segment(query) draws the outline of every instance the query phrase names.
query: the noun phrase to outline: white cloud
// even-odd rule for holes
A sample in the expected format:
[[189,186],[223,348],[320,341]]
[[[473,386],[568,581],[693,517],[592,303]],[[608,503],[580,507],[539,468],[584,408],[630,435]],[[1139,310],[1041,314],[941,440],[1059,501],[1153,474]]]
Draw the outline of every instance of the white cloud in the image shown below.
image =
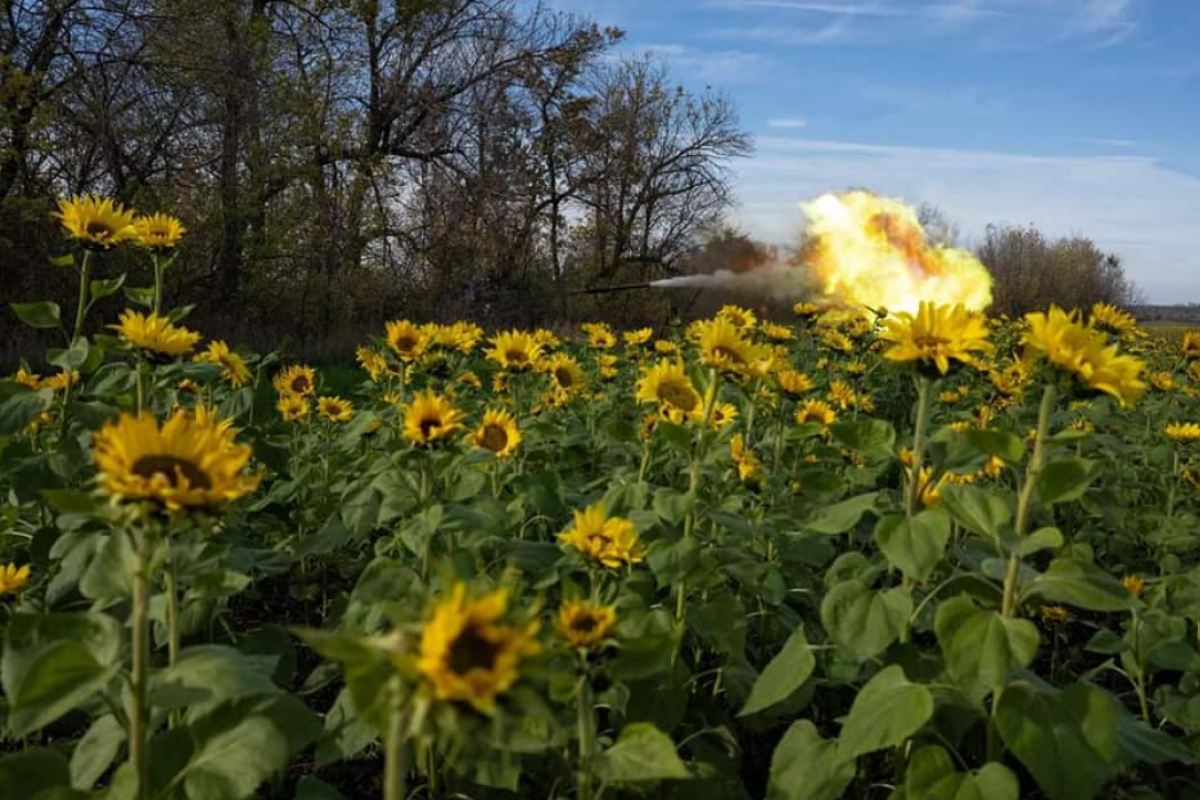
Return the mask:
[[759,137],[756,155],[735,165],[741,202],[737,220],[757,237],[779,243],[794,242],[802,223],[798,203],[821,193],[861,186],[914,203],[931,202],[960,224],[966,236],[980,236],[988,224],[1033,224],[1050,235],[1081,234],[1123,257],[1130,277],[1154,300],[1168,302],[1200,301],[1200,252],[1195,245],[1195,231],[1200,229],[1200,180],[1168,169],[1152,158],[1140,156],[1035,156],[1001,152],[929,147],[908,147],[776,137]]
[[768,127],[775,129],[789,129],[793,130],[805,128],[807,125],[807,120],[800,118],[773,118],[768,120]]

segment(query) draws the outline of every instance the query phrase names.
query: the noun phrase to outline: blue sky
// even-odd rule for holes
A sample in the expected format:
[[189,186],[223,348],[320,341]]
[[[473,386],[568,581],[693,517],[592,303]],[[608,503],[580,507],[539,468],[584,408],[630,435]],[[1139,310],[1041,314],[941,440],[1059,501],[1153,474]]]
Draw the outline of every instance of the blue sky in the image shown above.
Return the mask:
[[548,0],[552,7],[583,14],[628,32],[623,51],[652,50],[669,63],[673,77],[691,88],[717,87],[738,102],[744,127],[756,136],[755,154],[732,165],[740,203],[734,218],[755,236],[778,242],[793,241],[800,228],[798,202],[825,191],[860,185],[916,203],[932,202],[958,223],[967,239],[978,237],[988,223],[1034,224],[1051,235],[1083,234],[1124,258],[1129,273],[1152,301],[1200,303],[1200,0]]

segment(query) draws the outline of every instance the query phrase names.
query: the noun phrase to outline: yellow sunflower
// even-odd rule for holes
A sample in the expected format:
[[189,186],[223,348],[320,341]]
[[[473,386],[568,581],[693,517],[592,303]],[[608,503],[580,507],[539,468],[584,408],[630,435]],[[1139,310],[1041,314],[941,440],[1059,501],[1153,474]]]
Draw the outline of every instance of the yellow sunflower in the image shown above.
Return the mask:
[[679,362],[662,361],[654,365],[642,368],[642,376],[637,384],[636,400],[641,403],[655,403],[663,415],[675,422],[686,420],[698,420],[703,414],[703,400]]
[[852,386],[840,380],[834,380],[829,384],[828,394],[829,400],[841,410],[846,410],[855,404],[856,398],[856,394]]
[[163,251],[173,249],[186,231],[177,218],[161,213],[151,215],[139,216],[133,222],[138,242],[142,247],[153,250]]
[[753,311],[736,305],[728,304],[722,307],[718,312],[716,317],[729,322],[739,330],[746,331],[754,329],[757,323],[757,318]]
[[649,327],[635,330],[627,331],[622,334],[622,338],[625,345],[630,348],[635,348],[643,346],[648,343],[653,334],[653,330]]
[[777,378],[781,389],[788,394],[795,397],[801,396],[811,391],[814,385],[812,380],[806,374],[790,369],[780,371],[777,375]]
[[1193,360],[1200,359],[1200,331],[1186,331],[1181,340],[1181,350],[1184,356],[1189,360]]
[[119,324],[108,326],[118,332],[122,338],[130,344],[144,351],[162,356],[181,356],[191,351],[201,337],[200,334],[172,324],[168,318],[151,313],[147,315],[128,309],[119,314]]
[[523,436],[518,427],[515,419],[511,413],[501,410],[487,409],[484,414],[481,424],[472,435],[472,441],[477,447],[488,450],[501,459],[512,455],[522,440]]
[[80,373],[76,370],[62,370],[54,375],[44,378],[40,383],[38,388],[47,388],[56,393],[64,391],[68,389],[80,380]]
[[410,363],[420,358],[423,354],[428,342],[426,333],[418,326],[408,320],[388,321],[385,326],[386,341],[390,349],[405,363]]
[[1168,424],[1164,428],[1164,434],[1173,441],[1180,443],[1192,443],[1200,441],[1200,424],[1192,423],[1173,422]]
[[736,467],[740,482],[749,483],[757,481],[762,473],[762,466],[760,461],[745,443],[743,435],[739,433],[734,435],[730,441],[731,456]]
[[737,417],[739,413],[737,407],[730,403],[720,402],[714,402],[709,413],[709,419],[710,425],[714,428],[721,428],[733,422]]
[[32,390],[39,390],[41,383],[41,375],[31,372],[24,366],[20,366],[15,374],[11,379],[17,383],[23,385]]
[[501,589],[475,600],[468,600],[465,583],[457,583],[447,597],[435,605],[432,615],[422,630],[418,668],[432,688],[438,700],[465,702],[480,712],[487,713],[494,708],[497,697],[505,693],[520,677],[519,665],[523,658],[537,653],[540,648],[534,638],[538,628],[536,621],[519,628],[504,622],[507,612],[507,592]]
[[761,360],[762,351],[743,337],[741,330],[728,320],[720,317],[703,323],[699,330],[699,344],[702,362],[707,365],[728,373],[743,374],[750,369],[754,362]]
[[430,390],[415,394],[411,404],[403,406],[403,434],[405,438],[417,445],[430,445],[448,437],[461,428],[462,412],[454,408],[448,400]]
[[791,340],[794,335],[792,329],[785,326],[777,324],[767,321],[763,321],[759,327],[762,333],[769,339],[776,342],[785,342]]
[[1136,319],[1129,313],[1112,304],[1102,303],[1095,303],[1091,309],[1091,320],[1096,327],[1121,336],[1133,330],[1137,327]]
[[588,335],[588,343],[591,348],[604,350],[613,348],[617,342],[616,336],[606,323],[583,323],[580,328]]
[[822,310],[820,306],[814,303],[808,302],[798,302],[793,307],[793,313],[797,316],[806,319],[813,319],[820,315]]
[[573,512],[574,522],[572,526],[558,535],[561,541],[586,556],[609,568],[640,563],[645,559],[645,552],[632,522],[622,517],[609,517],[603,503],[598,503]]
[[285,422],[298,422],[307,416],[311,410],[306,398],[300,394],[283,394],[275,406]]
[[273,383],[275,389],[281,395],[295,395],[301,397],[306,397],[314,393],[316,374],[313,368],[305,365],[295,364],[289,366],[275,376]]
[[795,414],[795,419],[798,424],[805,424],[816,423],[825,427],[837,421],[837,413],[830,405],[820,400],[813,399],[806,402],[798,408]]
[[109,198],[87,195],[58,200],[59,211],[55,214],[71,237],[79,241],[84,247],[94,250],[106,250],[135,237],[134,212]]
[[1121,578],[1121,583],[1125,589],[1135,596],[1139,596],[1143,593],[1145,586],[1145,581],[1141,576],[1135,575],[1126,575]]
[[575,601],[568,601],[563,604],[555,620],[555,627],[560,636],[572,647],[582,649],[592,647],[602,642],[617,624],[617,615],[614,606]]
[[558,335],[551,331],[545,328],[539,328],[533,332],[532,336],[535,341],[542,345],[544,349],[550,350],[555,349],[561,346],[561,341]]
[[488,341],[494,346],[486,354],[488,358],[500,365],[502,369],[515,372],[528,370],[536,366],[543,350],[543,345],[527,332],[514,329],[498,334]]
[[371,381],[376,382],[389,373],[388,363],[384,355],[369,347],[361,346],[356,349],[356,360],[368,374]]
[[1172,373],[1168,371],[1157,371],[1149,376],[1150,383],[1155,389],[1165,392],[1169,392],[1175,389],[1176,385],[1174,377]]
[[193,360],[197,362],[213,363],[221,366],[223,376],[233,387],[239,387],[245,384],[250,378],[250,372],[243,358],[231,350],[224,341],[217,340],[210,342],[206,350],[196,355]]
[[990,352],[988,325],[983,317],[968,311],[961,305],[952,306],[921,302],[917,315],[902,312],[885,320],[880,339],[893,343],[883,354],[889,361],[914,362],[927,369],[935,367],[939,375],[944,375],[950,370],[952,361],[971,364],[973,352]]
[[106,423],[94,436],[94,460],[99,471],[98,481],[102,489],[115,498],[153,501],[171,510],[216,506],[253,492],[262,478],[262,472],[244,473],[253,452],[248,445],[234,443],[232,429],[207,414],[203,419],[179,409],[161,427],[152,415],[146,414],[136,417],[123,413],[117,421]]
[[557,394],[568,397],[573,396],[583,391],[586,387],[586,376],[576,360],[565,353],[557,353],[541,363],[539,369],[549,376],[553,391]]
[[605,354],[598,357],[597,361],[599,368],[601,378],[605,380],[611,380],[615,378],[619,375],[618,358],[615,356]]
[[0,596],[17,592],[27,583],[30,577],[30,565],[27,564],[19,568],[13,563],[0,565]]
[[1147,385],[1138,378],[1144,366],[1140,360],[1130,356],[1118,355],[1117,347],[1107,345],[1103,335],[1077,321],[1077,311],[1070,314],[1053,305],[1048,313],[1030,313],[1025,316],[1029,329],[1023,338],[1028,355],[1040,354],[1052,365],[1073,376],[1092,390],[1108,393],[1117,399],[1122,406],[1130,406],[1144,391]]
[[317,399],[318,411],[322,417],[333,422],[346,422],[353,418],[354,410],[351,402],[336,396],[322,396]]

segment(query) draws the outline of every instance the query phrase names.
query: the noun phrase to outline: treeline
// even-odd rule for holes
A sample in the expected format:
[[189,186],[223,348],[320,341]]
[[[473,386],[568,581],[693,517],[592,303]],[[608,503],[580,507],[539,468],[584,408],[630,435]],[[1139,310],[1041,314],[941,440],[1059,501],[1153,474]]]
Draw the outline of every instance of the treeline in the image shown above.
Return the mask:
[[[173,301],[198,304],[192,320],[208,333],[264,347],[286,337],[306,353],[341,352],[394,316],[440,319],[471,317],[494,325],[567,318],[591,311],[572,291],[596,283],[671,275],[697,233],[720,218],[730,201],[727,161],[750,149],[733,104],[717,92],[689,93],[674,85],[663,66],[645,56],[621,52],[622,32],[518,0],[12,0],[0,18],[0,284],[5,301],[67,296],[70,276],[47,262],[66,248],[51,214],[56,196],[88,192],[109,194],[144,211],[166,210],[182,219],[189,233],[168,279]],[[99,267],[105,277],[129,270],[131,283],[145,282],[140,261],[116,255]],[[5,314],[0,334],[12,347],[19,327]]]

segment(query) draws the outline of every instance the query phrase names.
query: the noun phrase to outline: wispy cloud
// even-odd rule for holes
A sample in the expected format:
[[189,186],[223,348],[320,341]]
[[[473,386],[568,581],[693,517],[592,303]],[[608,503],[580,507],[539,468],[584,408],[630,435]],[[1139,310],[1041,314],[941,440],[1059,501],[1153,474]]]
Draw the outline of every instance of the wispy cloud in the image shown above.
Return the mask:
[[646,52],[665,59],[674,71],[687,73],[691,77],[724,85],[731,85],[759,79],[769,60],[768,56],[760,52],[753,52],[735,49],[704,50],[677,43],[643,44],[634,49],[638,52]]
[[838,3],[814,2],[804,2],[800,0],[746,0],[744,5],[749,6],[784,9],[806,12],[847,16],[891,17],[912,15],[913,9],[901,6],[873,3],[863,4],[850,2]]
[[1124,258],[1130,275],[1153,299],[1200,300],[1200,288],[1194,276],[1200,273],[1200,257],[1190,232],[1200,229],[1200,179],[1171,170],[1153,158],[1131,155],[1034,155],[988,150],[882,145],[850,141],[767,136],[758,138],[756,155],[738,165],[740,206],[739,221],[755,235],[775,242],[793,242],[801,226],[798,202],[824,192],[862,186],[915,203],[927,201],[938,205],[971,236],[980,236],[988,224],[1034,224],[1050,235],[1084,234]]
[[1085,137],[1075,140],[1081,143],[1088,144],[1095,146],[1123,149],[1131,149],[1135,148],[1140,144],[1136,140],[1113,138],[1099,138]]
[[768,127],[773,129],[790,130],[795,130],[807,127],[807,120],[800,118],[773,118],[768,120]]

